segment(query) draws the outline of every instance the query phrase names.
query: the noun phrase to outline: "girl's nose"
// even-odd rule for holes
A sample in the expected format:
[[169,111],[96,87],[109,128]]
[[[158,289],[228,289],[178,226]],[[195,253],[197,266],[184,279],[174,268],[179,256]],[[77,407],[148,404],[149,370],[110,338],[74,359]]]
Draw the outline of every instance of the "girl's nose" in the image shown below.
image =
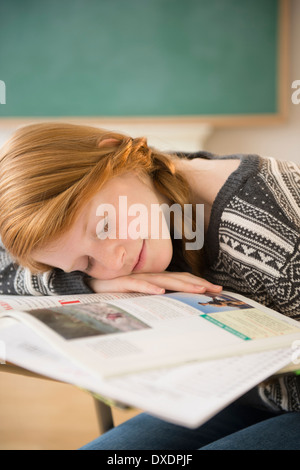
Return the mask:
[[122,269],[125,262],[126,256],[126,252],[125,247],[121,245],[117,246],[103,247],[99,249],[99,244],[98,247],[91,250],[90,256],[98,263],[104,268],[109,270],[118,271]]

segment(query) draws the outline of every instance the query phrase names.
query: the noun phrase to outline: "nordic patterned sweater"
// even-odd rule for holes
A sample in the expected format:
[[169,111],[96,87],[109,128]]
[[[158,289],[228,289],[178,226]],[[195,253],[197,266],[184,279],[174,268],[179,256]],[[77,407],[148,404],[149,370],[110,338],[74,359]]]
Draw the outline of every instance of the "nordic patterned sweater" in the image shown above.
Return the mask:
[[[225,289],[240,293],[296,320],[300,320],[300,166],[288,161],[277,161],[272,158],[262,158],[255,155],[239,156],[241,161],[238,169],[232,173],[217,195],[212,208],[209,227],[205,237],[205,250],[207,270],[204,277],[212,282],[222,285]],[[263,402],[276,411],[300,411],[300,376],[286,375],[258,386],[258,392]],[[207,153],[206,158],[217,158]],[[221,158],[237,158],[236,155]]]
[[79,271],[75,271],[68,274],[59,269],[54,269],[42,274],[33,274],[26,268],[21,267],[14,263],[12,258],[5,249],[0,238],[0,294],[11,295],[53,295],[76,294],[93,293],[86,283],[88,276]]
[[[206,262],[206,271],[203,276],[212,282],[221,285],[226,289],[240,293],[297,320],[300,319],[300,235],[300,167],[292,162],[280,161],[255,155],[235,155],[219,157],[206,152],[185,155],[189,158],[228,159],[240,159],[240,164],[237,170],[231,174],[217,195],[212,208],[209,227],[205,237],[204,247]],[[26,269],[14,265],[10,257],[0,245],[0,294],[43,295],[82,293],[91,292],[85,281],[87,276],[80,272],[66,273],[57,269],[41,275],[33,275]],[[264,402],[276,410],[300,410],[300,377],[286,375],[276,381],[259,387],[260,395]],[[190,270],[176,249],[168,270]]]

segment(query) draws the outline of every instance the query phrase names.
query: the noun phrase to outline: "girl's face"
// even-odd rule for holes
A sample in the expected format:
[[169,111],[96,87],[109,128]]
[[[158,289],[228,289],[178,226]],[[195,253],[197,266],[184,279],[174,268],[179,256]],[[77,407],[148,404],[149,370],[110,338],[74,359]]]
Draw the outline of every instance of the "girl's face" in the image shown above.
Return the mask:
[[160,272],[165,270],[171,262],[173,251],[171,238],[162,211],[158,217],[157,210],[159,205],[165,203],[169,205],[169,201],[155,189],[150,178],[142,181],[135,173],[127,173],[114,178],[104,185],[98,193],[84,206],[75,222],[70,230],[49,244],[45,248],[34,251],[33,258],[37,261],[69,272],[78,270],[85,272],[94,278],[107,280],[137,272]]

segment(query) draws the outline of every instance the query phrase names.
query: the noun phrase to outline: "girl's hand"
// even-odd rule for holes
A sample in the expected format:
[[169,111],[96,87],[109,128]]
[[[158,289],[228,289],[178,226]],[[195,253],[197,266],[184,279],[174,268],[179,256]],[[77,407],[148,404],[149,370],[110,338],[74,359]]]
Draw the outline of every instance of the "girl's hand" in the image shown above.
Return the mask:
[[92,290],[97,293],[110,292],[137,292],[149,294],[163,294],[167,290],[194,293],[203,293],[207,291],[215,292],[219,292],[222,290],[222,286],[218,286],[211,283],[202,278],[186,272],[171,272],[165,271],[158,273],[139,273],[122,276],[109,280],[103,280],[93,279],[89,280],[89,284]]

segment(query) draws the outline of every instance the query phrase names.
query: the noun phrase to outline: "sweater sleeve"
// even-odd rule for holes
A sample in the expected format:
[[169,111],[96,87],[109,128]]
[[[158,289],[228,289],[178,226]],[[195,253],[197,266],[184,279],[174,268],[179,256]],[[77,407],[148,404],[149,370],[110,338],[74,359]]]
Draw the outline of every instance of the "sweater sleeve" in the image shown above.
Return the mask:
[[54,269],[41,274],[32,274],[28,268],[24,268],[16,264],[4,247],[0,239],[0,294],[5,295],[56,295],[79,294],[93,293],[86,282],[90,277],[79,271],[75,271],[70,273],[66,273],[59,269]]

